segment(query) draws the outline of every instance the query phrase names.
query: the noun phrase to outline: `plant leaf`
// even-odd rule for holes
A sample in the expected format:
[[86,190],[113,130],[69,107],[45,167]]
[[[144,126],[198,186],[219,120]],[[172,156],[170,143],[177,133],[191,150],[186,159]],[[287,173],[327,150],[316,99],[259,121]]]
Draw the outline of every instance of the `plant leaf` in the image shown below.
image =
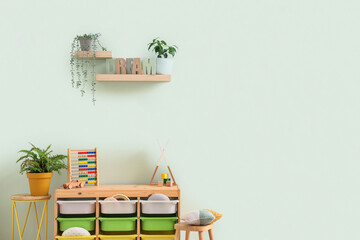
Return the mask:
[[176,51],[177,50],[173,47],[169,47],[169,55],[170,53],[173,57],[175,55]]
[[20,167],[20,173],[29,172],[35,173],[50,172],[55,171],[61,174],[60,169],[65,169],[68,167],[64,161],[68,156],[58,154],[51,156],[52,149],[50,150],[51,145],[49,145],[44,151],[30,143],[32,147],[30,150],[20,150],[19,153],[24,153],[24,155],[19,158],[16,162],[21,162]]
[[157,54],[158,52],[159,54],[160,50],[159,46],[155,46],[155,47],[154,49]]

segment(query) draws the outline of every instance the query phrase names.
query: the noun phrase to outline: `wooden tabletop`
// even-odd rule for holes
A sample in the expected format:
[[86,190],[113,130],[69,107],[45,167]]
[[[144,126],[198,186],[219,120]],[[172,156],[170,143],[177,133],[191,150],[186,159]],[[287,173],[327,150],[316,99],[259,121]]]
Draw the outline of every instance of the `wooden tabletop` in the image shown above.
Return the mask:
[[126,195],[129,197],[133,197],[138,196],[147,197],[149,194],[160,193],[164,194],[170,197],[178,197],[180,193],[180,189],[178,185],[175,185],[171,187],[163,186],[160,187],[156,185],[101,185],[99,186],[86,186],[82,188],[65,189],[62,187],[58,188],[55,192],[55,196],[58,198],[63,197],[100,197],[109,196],[113,195],[117,193],[121,193]]
[[10,199],[16,201],[36,201],[47,200],[51,198],[51,195],[41,196],[32,196],[29,194],[14,194],[16,195],[12,195]]

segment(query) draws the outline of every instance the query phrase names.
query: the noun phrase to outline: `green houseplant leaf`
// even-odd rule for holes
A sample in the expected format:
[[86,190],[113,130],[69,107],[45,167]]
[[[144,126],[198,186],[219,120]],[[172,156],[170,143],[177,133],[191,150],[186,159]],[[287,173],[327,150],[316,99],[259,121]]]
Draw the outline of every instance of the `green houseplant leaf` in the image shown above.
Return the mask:
[[25,154],[19,158],[16,162],[21,162],[20,167],[20,172],[21,174],[25,172],[32,173],[39,173],[56,172],[61,174],[60,169],[67,169],[67,164],[64,162],[67,157],[66,155],[56,154],[58,155],[51,155],[52,152],[50,144],[46,149],[43,150],[37,147],[30,143],[32,147],[30,150],[20,150],[19,153]]
[[164,40],[159,40],[159,38],[154,38],[153,41],[148,44],[148,50],[150,51],[151,49],[156,53],[158,58],[168,58],[169,54],[173,56],[174,57],[176,53],[176,49],[179,48],[175,45],[171,45],[173,46],[168,45]]

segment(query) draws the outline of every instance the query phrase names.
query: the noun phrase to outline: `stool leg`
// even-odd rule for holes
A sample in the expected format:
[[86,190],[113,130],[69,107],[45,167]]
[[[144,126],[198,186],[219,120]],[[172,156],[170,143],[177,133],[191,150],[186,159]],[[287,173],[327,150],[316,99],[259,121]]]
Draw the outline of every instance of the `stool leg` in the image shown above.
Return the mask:
[[14,240],[14,203],[12,200],[12,240]]
[[40,239],[41,240],[40,235],[42,225],[44,218],[46,206],[46,204],[44,204],[44,206],[41,219],[40,221],[40,225],[38,229],[38,232],[36,240]]
[[203,231],[199,231],[199,240],[204,240]]
[[[35,216],[36,220],[37,228],[39,228],[39,224],[38,220],[37,209],[35,201],[34,203],[34,208]],[[41,236],[39,239],[41,240]]]
[[208,231],[210,240],[214,240],[214,237],[212,229],[209,229]]
[[22,237],[26,226],[27,221],[31,207],[31,203],[32,204],[30,201],[27,213],[23,226],[21,234]]
[[46,205],[46,216],[45,231],[45,240],[47,240],[47,230],[48,216],[48,201],[47,199],[45,203]]
[[16,205],[14,201],[14,207],[16,220],[18,229],[19,235],[20,240],[22,240],[21,232],[20,227],[18,215]]
[[190,240],[190,231],[186,231],[186,240]]
[[175,240],[180,240],[180,230],[176,229],[175,236]]

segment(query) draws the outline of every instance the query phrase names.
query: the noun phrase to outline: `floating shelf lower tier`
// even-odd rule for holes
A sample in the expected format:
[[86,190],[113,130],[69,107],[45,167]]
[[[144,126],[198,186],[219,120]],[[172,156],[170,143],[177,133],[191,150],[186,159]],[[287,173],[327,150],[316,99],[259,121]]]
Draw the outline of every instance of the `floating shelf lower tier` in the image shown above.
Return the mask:
[[98,81],[119,82],[167,82],[171,81],[171,75],[147,75],[127,74],[96,74],[96,80]]

